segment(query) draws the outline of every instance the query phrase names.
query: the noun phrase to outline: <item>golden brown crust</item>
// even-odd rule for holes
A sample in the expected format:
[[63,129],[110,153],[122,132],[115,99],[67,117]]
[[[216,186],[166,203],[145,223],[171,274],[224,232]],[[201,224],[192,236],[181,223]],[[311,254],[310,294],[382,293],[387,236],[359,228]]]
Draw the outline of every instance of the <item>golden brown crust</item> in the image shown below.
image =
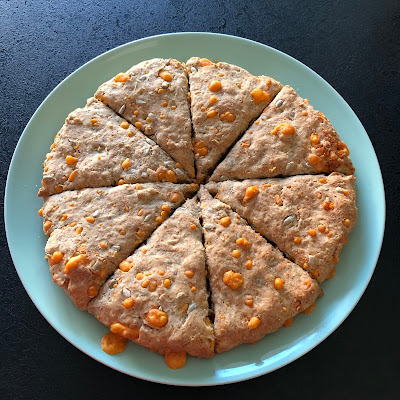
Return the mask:
[[[185,66],[176,60],[155,59],[144,61],[101,85],[84,108],[73,111],[56,137],[44,164],[43,185],[38,194],[45,198],[42,211],[44,232],[49,236],[45,250],[54,282],[63,287],[77,306],[92,313],[114,333],[167,356],[166,364],[175,369],[186,361],[186,353],[199,357],[210,357],[244,343],[253,343],[284,325],[297,313],[310,311],[321,292],[319,283],[333,276],[340,252],[357,220],[354,168],[348,156],[349,151],[325,116],[314,109],[291,88],[265,76],[255,77],[238,66],[192,57]],[[201,210],[197,198],[183,202],[198,190],[197,184],[183,184],[195,178],[194,159],[199,183],[212,174],[211,182],[201,188]],[[236,144],[217,168],[212,170],[237,139]],[[191,138],[191,122],[195,128],[193,144]],[[208,300],[215,315],[213,319]]]
[[[337,173],[333,173],[328,176],[320,175],[307,175],[278,179],[248,180],[239,182],[235,181],[227,181],[219,183],[208,183],[207,188],[219,199],[229,205],[244,218],[259,232],[269,240],[274,243],[292,260],[304,268],[321,283],[332,274],[342,248],[357,219],[355,184],[355,176],[347,176]],[[257,188],[257,193],[245,202],[246,191],[253,187]]]
[[[199,219],[200,209],[193,198],[176,211],[173,216],[157,229],[146,243],[124,261],[130,268],[126,273],[119,269],[103,287],[96,299],[91,302],[88,309],[105,325],[110,326],[117,322],[136,332],[136,337],[128,337],[133,341],[163,355],[166,349],[176,352],[183,351],[196,357],[211,357],[214,353],[214,335],[209,319],[208,296],[205,275],[205,259],[202,241],[202,231]],[[151,312],[158,313],[167,318],[167,322],[158,324],[148,317]]]
[[188,83],[186,71],[183,65],[176,60],[155,58],[150,60],[144,61],[130,68],[126,73],[120,74],[100,86],[95,94],[96,98],[106,104],[152,139],[177,162],[181,164],[190,177],[194,177],[194,159],[191,142],[191,128],[188,98]]
[[346,174],[354,174],[354,168],[348,156],[349,151],[346,145],[341,140],[331,124],[323,114],[312,107],[307,100],[302,99],[290,86],[285,86],[260,116],[236,144],[225,158],[214,171],[210,181],[219,181],[233,179],[246,179],[305,174],[329,173],[334,171]]
[[[191,111],[194,134],[194,147],[197,172],[197,180],[200,182],[209,175],[212,169],[233,143],[247,128],[252,121],[257,118],[283,86],[271,77],[262,76],[256,77],[240,67],[225,63],[212,63],[193,57],[187,63],[187,68],[189,75],[191,102]],[[214,82],[219,82],[218,86],[212,87]]]
[[57,135],[44,163],[43,185],[39,192],[39,196],[44,197],[67,190],[73,190],[91,187],[100,187],[113,186],[124,183],[138,183],[168,181],[181,183],[190,182],[188,176],[180,169],[176,167],[176,162],[165,153],[155,142],[148,138],[109,108],[92,97],[85,107],[74,110],[67,118],[65,124]]
[[[115,270],[120,262],[125,258],[156,229],[159,224],[195,190],[189,185],[176,185],[169,183],[124,185],[111,188],[87,189],[66,192],[46,198],[43,207],[44,233],[49,236],[45,249],[54,281],[63,288],[79,308],[84,309],[90,299],[96,295],[98,290],[105,281]],[[171,211],[163,213],[162,206],[168,206]],[[66,266],[71,259],[76,262],[70,268]],[[60,253],[60,256],[53,257],[55,253]]]
[[[254,343],[266,335],[279,329],[286,321],[312,305],[321,293],[318,283],[307,274],[302,268],[286,259],[282,254],[257,233],[227,205],[211,197],[203,187],[200,194],[205,238],[206,253],[213,310],[215,315],[214,326],[216,341],[216,352],[223,352],[243,343]],[[238,275],[241,285],[234,285],[234,274]]]

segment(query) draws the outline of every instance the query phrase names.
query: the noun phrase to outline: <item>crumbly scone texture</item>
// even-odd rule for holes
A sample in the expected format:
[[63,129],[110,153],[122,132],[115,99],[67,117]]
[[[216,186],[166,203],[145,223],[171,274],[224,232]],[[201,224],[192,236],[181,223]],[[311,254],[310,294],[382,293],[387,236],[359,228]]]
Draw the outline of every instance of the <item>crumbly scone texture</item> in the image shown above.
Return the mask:
[[228,350],[243,343],[255,343],[266,335],[279,329],[286,321],[314,304],[316,299],[322,292],[317,282],[308,275],[302,268],[286,259],[281,252],[268,243],[261,235],[257,233],[236,213],[227,205],[212,197],[203,187],[200,194],[207,263],[214,316],[214,327],[216,342],[215,348],[218,353]]
[[92,189],[92,188],[65,192],[45,198],[43,207],[44,233],[49,236],[45,250],[54,282],[63,287],[69,296],[80,309],[85,309],[90,299],[96,296],[99,288],[125,258],[158,227],[161,222],[168,217],[173,210],[181,205],[196,189],[195,185],[183,184],[160,183],[150,184],[123,185],[111,188]]
[[99,187],[114,186],[118,183],[140,183],[165,181],[183,183],[191,181],[184,171],[176,167],[176,162],[163,151],[154,141],[147,137],[101,102],[91,97],[84,108],[78,108],[68,116],[64,125],[55,138],[54,143],[44,162],[43,186],[39,191],[39,196],[48,196],[66,190],[73,190],[91,187]]
[[[156,58],[144,61],[117,75],[100,86],[84,107],[72,112],[56,136],[44,163],[43,181],[38,195],[43,197],[43,229],[48,238],[45,251],[54,282],[63,288],[78,308],[89,311],[113,332],[168,357],[175,352],[179,360],[187,354],[207,358],[244,343],[253,343],[290,322],[298,312],[310,313],[322,291],[319,285],[334,276],[340,252],[357,220],[354,168],[346,146],[325,116],[290,88],[267,76],[255,76],[235,65],[193,57],[184,64],[176,60]],[[196,196],[198,184],[208,180]]]
[[335,265],[338,261],[340,252],[356,222],[357,218],[355,179],[354,175],[346,176],[339,173],[333,173],[328,176],[320,175],[307,175],[276,179],[233,181],[227,181],[207,184],[207,189],[220,200],[231,206],[239,215],[246,219],[255,230],[272,242],[292,260],[305,269],[320,283],[333,275],[335,270]]
[[214,353],[214,338],[213,329],[209,318],[208,293],[206,288],[204,247],[202,241],[202,230],[199,219],[200,209],[195,199],[189,200],[155,231],[147,242],[124,261],[125,271],[118,269],[101,290],[99,294],[89,305],[88,310],[104,324],[115,330],[115,323],[121,328],[121,334],[141,345],[163,354],[166,349],[176,352],[184,351],[191,355],[199,357],[211,357]]
[[334,171],[346,174],[354,174],[354,168],[349,158],[349,151],[345,143],[340,140],[339,136],[325,115],[313,108],[308,101],[302,98],[289,86],[285,86],[249,129],[241,138],[215,170],[210,180],[215,181],[238,179],[261,178],[305,174],[329,173]]
[[255,76],[237,66],[221,62],[216,64],[204,59],[193,57],[186,63],[189,76],[192,120],[194,132],[194,148],[198,182],[202,181],[211,173],[212,169],[233,144],[248,127],[250,123],[258,117],[264,109],[282,88],[281,84],[272,78],[264,76]]
[[176,60],[155,58],[150,60],[144,61],[130,68],[126,73],[122,73],[101,85],[95,93],[95,97],[106,104],[152,139],[178,163],[188,173],[190,177],[194,177],[194,158],[191,140],[191,126],[188,96],[188,80],[186,71],[183,65]]

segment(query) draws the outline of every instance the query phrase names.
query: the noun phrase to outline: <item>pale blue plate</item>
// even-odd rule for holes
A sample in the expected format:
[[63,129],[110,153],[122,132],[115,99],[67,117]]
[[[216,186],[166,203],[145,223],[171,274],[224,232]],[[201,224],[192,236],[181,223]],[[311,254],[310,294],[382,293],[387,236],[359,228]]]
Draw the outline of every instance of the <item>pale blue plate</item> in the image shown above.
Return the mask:
[[[340,325],[356,305],[367,286],[376,265],[383,238],[385,219],[385,203],[383,183],[379,165],[373,148],[366,132],[355,114],[339,94],[317,74],[301,63],[281,52],[264,45],[237,37],[206,33],[182,33],[157,36],[132,42],[102,54],[78,69],[55,88],[37,110],[26,127],[19,141],[10,166],[6,187],[5,208],[5,225],[10,251],[20,279],[37,308],[52,326],[71,343],[93,358],[121,372],[147,380],[178,385],[212,385],[240,381],[268,373],[289,363],[303,355],[320,343]],[[310,316],[300,315],[296,317],[292,326],[267,336],[255,345],[244,345],[208,360],[190,358],[183,369],[174,371],[167,368],[162,357],[130,342],[125,353],[114,356],[108,355],[101,350],[100,339],[108,330],[90,315],[77,309],[58,286],[53,283],[44,256],[45,237],[42,231],[42,221],[37,212],[43,202],[37,196],[42,174],[42,163],[54,137],[71,111],[84,104],[100,84],[120,72],[141,61],[155,57],[172,58],[185,61],[192,56],[199,56],[236,64],[255,74],[270,75],[284,84],[289,84],[329,118],[351,151],[352,160],[356,168],[359,221],[341,255],[335,278],[322,285],[326,295],[319,299],[315,310]]]

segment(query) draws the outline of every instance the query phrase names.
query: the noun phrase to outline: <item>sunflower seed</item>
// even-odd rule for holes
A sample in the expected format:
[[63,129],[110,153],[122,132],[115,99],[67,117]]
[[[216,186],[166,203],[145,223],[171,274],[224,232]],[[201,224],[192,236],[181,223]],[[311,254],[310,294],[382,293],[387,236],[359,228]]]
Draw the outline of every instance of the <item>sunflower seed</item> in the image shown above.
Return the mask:
[[217,229],[216,228],[215,225],[209,223],[205,223],[207,224],[204,224],[204,229],[213,230]]
[[121,114],[125,111],[126,107],[126,104],[123,104],[119,110],[119,112],[117,113]]
[[290,215],[291,216],[286,217],[283,222],[284,225],[287,226],[291,226],[295,224],[296,218],[294,216]]
[[296,164],[292,161],[291,161],[286,165],[285,172],[287,173],[291,172],[296,166]]
[[112,251],[116,252],[120,251],[120,246],[118,245],[113,245],[111,248]]
[[96,262],[93,266],[92,268],[96,270],[101,268],[99,267],[103,267],[101,266],[103,265],[101,261],[96,261]]

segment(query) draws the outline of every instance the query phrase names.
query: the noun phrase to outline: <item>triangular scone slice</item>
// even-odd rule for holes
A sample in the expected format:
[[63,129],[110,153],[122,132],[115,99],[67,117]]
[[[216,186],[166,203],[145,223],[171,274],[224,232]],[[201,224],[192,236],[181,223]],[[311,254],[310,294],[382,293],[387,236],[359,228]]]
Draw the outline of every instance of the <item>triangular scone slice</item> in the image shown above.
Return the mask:
[[340,252],[356,222],[357,216],[355,184],[355,179],[353,175],[347,176],[337,173],[333,173],[328,176],[318,175],[307,175],[290,177],[281,179],[247,180],[239,182],[229,181],[208,184],[208,189],[219,199],[229,205],[244,218],[260,233],[272,242],[292,260],[304,268],[321,283],[335,273],[334,265],[338,262]]
[[193,199],[188,201],[154,232],[145,244],[120,264],[120,267],[102,288],[98,296],[88,305],[88,310],[104,324],[110,327],[112,332],[121,334],[137,343],[161,354],[168,352],[178,353],[182,352],[199,357],[211,357],[214,352],[214,337],[212,325],[209,319],[208,295],[206,285],[204,248],[202,241],[202,231],[199,219],[200,209]]
[[190,176],[194,178],[194,159],[191,141],[191,126],[188,96],[188,81],[186,71],[183,65],[176,60],[155,58],[137,64],[124,73],[119,74],[99,87],[94,96],[103,102],[129,121],[153,140],[177,162],[181,164],[184,169]]
[[89,187],[103,187],[126,183],[139,183],[164,181],[184,183],[190,181],[187,175],[180,169],[176,167],[176,162],[163,151],[155,142],[148,138],[109,108],[99,101],[91,97],[84,108],[78,108],[68,116],[64,125],[57,135],[43,165],[44,169],[42,187],[39,191],[39,196],[47,196],[66,190],[74,190]]
[[190,59],[187,63],[187,69],[189,74],[192,122],[194,131],[194,150],[198,181],[202,181],[210,172],[232,145],[248,127],[251,122],[258,117],[282,87],[280,83],[269,77],[263,76],[254,76],[240,67],[225,63],[219,63],[215,64],[208,60],[195,57]]
[[201,203],[207,263],[214,316],[214,327],[216,343],[216,352],[223,352],[243,343],[254,343],[269,333],[276,331],[296,314],[312,306],[317,298],[322,292],[317,282],[308,275],[302,268],[286,259],[281,252],[268,243],[261,235],[257,233],[237,214],[229,206],[211,197],[205,189],[201,191]]
[[305,174],[329,173],[334,171],[349,174],[354,173],[354,168],[348,156],[349,151],[345,143],[340,140],[339,136],[327,118],[311,106],[308,101],[302,98],[289,86],[285,86],[249,129],[241,138],[215,170],[210,180],[214,181],[256,178]]
[[180,206],[196,189],[195,185],[164,183],[150,184],[122,185],[117,187],[96,189],[92,188],[66,192],[46,198],[42,211],[45,234],[50,236],[46,245],[45,250],[54,282],[65,289],[67,293],[79,308],[84,309],[90,299],[96,295],[99,288],[109,275],[113,273],[120,263],[166,219],[174,209]]

